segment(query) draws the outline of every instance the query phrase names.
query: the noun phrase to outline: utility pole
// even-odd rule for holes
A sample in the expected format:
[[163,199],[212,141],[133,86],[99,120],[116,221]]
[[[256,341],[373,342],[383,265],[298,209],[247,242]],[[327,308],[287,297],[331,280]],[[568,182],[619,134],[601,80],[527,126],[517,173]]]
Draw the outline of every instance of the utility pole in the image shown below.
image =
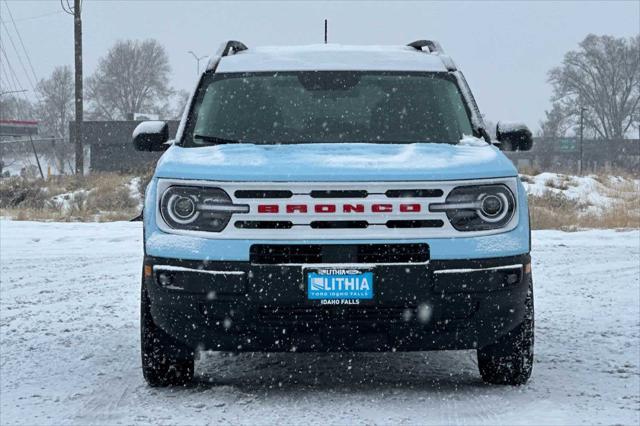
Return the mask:
[[190,53],[195,59],[197,63],[197,74],[199,77],[200,73],[200,61],[203,59],[208,57],[207,55],[201,56],[199,57],[197,54],[190,50],[186,53]]
[[76,174],[82,176],[84,172],[84,153],[82,139],[83,107],[83,84],[82,55],[82,32],[81,9],[81,0],[74,0],[74,35],[75,57],[75,119],[76,123],[75,130],[75,148]]
[[579,159],[579,175],[582,176],[583,170],[583,147],[584,119],[584,112],[586,108],[584,107],[580,107],[580,136]]
[[34,155],[40,174],[42,179],[44,180],[44,176],[40,161],[31,135],[29,135],[29,139]]
[[83,82],[82,59],[82,23],[81,16],[82,0],[73,0],[73,7],[69,5],[70,0],[60,0],[63,10],[74,17],[74,45],[75,67],[75,122],[74,131],[76,175],[82,176],[84,172],[84,153],[82,139],[83,107]]

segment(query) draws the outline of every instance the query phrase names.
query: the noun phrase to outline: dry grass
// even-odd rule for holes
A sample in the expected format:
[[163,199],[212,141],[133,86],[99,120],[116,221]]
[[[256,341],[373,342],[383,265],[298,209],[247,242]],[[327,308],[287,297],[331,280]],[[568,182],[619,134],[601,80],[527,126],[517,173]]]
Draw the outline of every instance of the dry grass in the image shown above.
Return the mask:
[[537,167],[535,166],[528,165],[524,166],[519,166],[518,169],[519,174],[529,175],[531,176],[540,174],[542,171]]
[[84,177],[66,176],[59,176],[46,181],[26,179],[15,177],[0,180],[0,207],[3,216],[10,217],[16,220],[84,221],[95,221],[126,220],[136,216],[138,212],[138,199],[130,195],[129,183],[134,176],[108,173],[109,174],[96,174]]
[[571,181],[571,177],[566,175],[562,175],[555,179],[550,179],[545,182],[545,186],[561,190],[565,190],[569,189]]
[[43,209],[31,209],[33,208],[19,209],[11,208],[2,210],[2,216],[10,218],[13,220],[24,221],[42,221],[46,222],[50,221],[61,222],[101,222],[124,221],[129,221],[140,213],[136,211],[126,212],[128,211],[116,212],[105,212],[98,214],[94,214],[87,212],[64,213],[60,211],[56,211]]
[[[130,195],[129,183],[134,176],[115,174],[95,174],[81,178],[70,176],[55,177],[47,181],[16,178],[0,179],[0,215],[18,220],[59,221],[104,221],[129,220],[139,214],[138,200]],[[637,182],[630,179],[613,179],[608,175],[600,175],[595,177],[604,187],[601,193],[615,200],[610,207],[596,213],[592,207],[583,202],[576,202],[555,191],[569,187],[571,177],[564,177],[554,183],[548,184],[550,188],[541,196],[529,196],[532,229],[562,229],[568,231],[587,228],[640,228],[640,189]],[[138,189],[142,195],[152,173],[145,173],[139,178]],[[54,196],[61,200],[57,205],[51,200]]]
[[562,195],[548,191],[542,196],[529,196],[529,204],[532,229],[559,229],[567,231],[589,228],[640,228],[640,201],[636,198],[628,200],[621,199],[599,213],[592,213],[587,210],[587,205],[575,202]]

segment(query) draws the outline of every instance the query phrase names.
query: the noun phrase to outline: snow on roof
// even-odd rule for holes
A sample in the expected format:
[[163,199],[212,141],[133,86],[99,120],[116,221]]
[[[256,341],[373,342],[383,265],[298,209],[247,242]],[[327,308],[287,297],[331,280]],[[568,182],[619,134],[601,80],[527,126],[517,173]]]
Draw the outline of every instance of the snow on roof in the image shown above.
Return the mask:
[[358,46],[331,44],[318,44],[320,45],[294,46],[262,47],[250,48],[233,55],[222,57],[218,65],[217,72],[249,72],[272,71],[312,71],[319,70],[323,71],[336,70],[409,71],[435,71],[446,72],[447,70],[441,58],[437,55],[419,51],[412,47],[404,46]]

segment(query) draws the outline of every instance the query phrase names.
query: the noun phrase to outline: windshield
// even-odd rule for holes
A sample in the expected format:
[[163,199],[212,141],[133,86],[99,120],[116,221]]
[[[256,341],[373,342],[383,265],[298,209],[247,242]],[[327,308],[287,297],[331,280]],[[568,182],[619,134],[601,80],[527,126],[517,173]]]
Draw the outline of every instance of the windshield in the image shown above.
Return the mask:
[[211,74],[206,76],[196,95],[196,101],[185,133],[184,146],[194,146],[235,142],[260,144],[357,142],[400,143],[433,142],[456,144],[464,134],[473,134],[468,111],[454,79],[445,73],[403,73],[381,72],[326,71],[322,72],[292,72]]

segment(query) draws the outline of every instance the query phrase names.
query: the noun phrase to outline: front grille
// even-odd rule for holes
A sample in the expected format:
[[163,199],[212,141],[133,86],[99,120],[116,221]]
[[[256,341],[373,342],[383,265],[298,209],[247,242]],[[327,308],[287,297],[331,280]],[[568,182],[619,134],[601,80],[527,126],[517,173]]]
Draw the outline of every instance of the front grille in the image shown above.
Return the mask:
[[243,229],[289,229],[293,227],[292,222],[288,221],[236,221],[235,224],[236,228]]
[[369,225],[367,221],[314,221],[310,223],[310,227],[314,229],[344,229],[367,228]]
[[444,222],[441,220],[391,220],[386,222],[386,226],[389,228],[438,228],[444,226]]
[[298,263],[320,263],[322,260],[322,246],[318,245],[252,245],[250,251],[250,261],[254,264],[275,264]]
[[358,262],[363,263],[423,263],[429,260],[429,249],[427,244],[363,244],[358,246]]
[[236,190],[234,194],[236,198],[243,199],[276,199],[291,198],[293,194],[291,190]]
[[307,236],[311,239],[334,239],[360,237],[378,237],[418,238],[442,233],[448,224],[445,213],[431,212],[428,207],[433,203],[444,201],[446,183],[361,183],[355,182],[351,184],[339,183],[272,183],[267,187],[245,183],[240,187],[233,187],[231,191],[238,203],[246,203],[249,207],[249,213],[234,215],[230,222],[238,236],[268,239]]
[[[332,182],[320,181],[290,182],[265,180],[261,182],[249,181],[210,181],[206,186],[223,190],[230,196],[232,203],[248,207],[248,211],[234,212],[229,219],[228,225],[220,232],[191,231],[172,229],[163,221],[159,211],[156,219],[161,230],[170,233],[197,233],[201,238],[257,241],[312,242],[404,241],[425,241],[431,238],[469,237],[510,231],[518,225],[517,210],[508,226],[499,229],[479,231],[460,231],[453,227],[445,211],[432,211],[432,206],[444,203],[451,192],[461,186],[478,184],[476,180],[424,181],[372,181]],[[157,193],[162,194],[171,185],[202,185],[201,181],[191,181],[160,179]],[[516,195],[518,190],[515,177],[486,180],[487,184],[504,184]]]
[[429,248],[427,244],[347,244],[343,245],[329,244],[325,245],[315,244],[256,244],[251,246],[250,253],[250,261],[254,264],[292,264],[325,263],[329,264],[348,263],[423,263],[429,260]]
[[440,189],[403,189],[401,190],[387,190],[385,194],[390,198],[435,198],[443,196],[443,191]]
[[309,193],[312,198],[365,198],[369,195],[367,190],[314,190]]
[[338,323],[378,322],[391,323],[400,322],[404,321],[408,318],[414,317],[415,307],[395,306],[357,306],[342,308],[344,307],[298,307],[266,306],[258,309],[258,320],[263,323],[280,323],[289,324],[296,323],[300,325]]

